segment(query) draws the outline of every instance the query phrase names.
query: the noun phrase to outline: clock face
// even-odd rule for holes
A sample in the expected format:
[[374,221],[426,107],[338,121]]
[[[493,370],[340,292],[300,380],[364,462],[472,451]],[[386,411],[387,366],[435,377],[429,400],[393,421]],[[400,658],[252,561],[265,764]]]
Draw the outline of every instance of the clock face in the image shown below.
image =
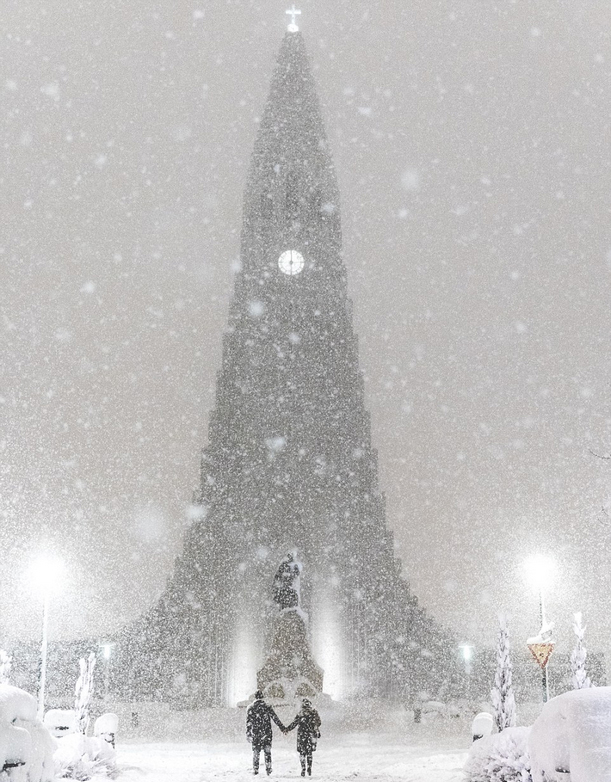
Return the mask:
[[298,251],[292,250],[285,250],[280,256],[278,260],[279,269],[285,274],[292,276],[299,274],[303,269],[305,264],[303,256]]

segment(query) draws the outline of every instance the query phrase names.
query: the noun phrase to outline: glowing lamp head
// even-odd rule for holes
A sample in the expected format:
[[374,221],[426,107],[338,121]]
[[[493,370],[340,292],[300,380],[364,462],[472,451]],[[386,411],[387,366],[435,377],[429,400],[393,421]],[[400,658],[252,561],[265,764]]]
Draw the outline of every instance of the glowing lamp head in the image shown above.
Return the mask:
[[65,580],[65,568],[63,562],[57,557],[50,555],[40,555],[31,565],[28,573],[30,582],[32,584],[35,591],[42,595],[48,595],[56,592],[60,590]]
[[552,559],[543,555],[538,554],[530,557],[525,561],[524,566],[526,577],[528,581],[534,589],[541,590],[548,586],[552,580],[554,569],[554,563]]
[[465,662],[471,661],[473,657],[473,647],[464,643],[460,648],[462,656]]
[[107,643],[99,645],[101,646],[103,658],[106,660],[109,660],[111,656],[112,652],[112,648],[113,644]]

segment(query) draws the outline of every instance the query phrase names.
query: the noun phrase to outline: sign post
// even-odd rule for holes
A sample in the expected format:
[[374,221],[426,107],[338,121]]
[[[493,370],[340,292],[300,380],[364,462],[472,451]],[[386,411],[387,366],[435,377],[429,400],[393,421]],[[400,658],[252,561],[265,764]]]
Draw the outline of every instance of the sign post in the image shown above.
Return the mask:
[[542,670],[542,680],[543,702],[547,702],[549,698],[548,662],[554,649],[555,642],[551,639],[547,641],[527,642],[528,647],[535,660]]

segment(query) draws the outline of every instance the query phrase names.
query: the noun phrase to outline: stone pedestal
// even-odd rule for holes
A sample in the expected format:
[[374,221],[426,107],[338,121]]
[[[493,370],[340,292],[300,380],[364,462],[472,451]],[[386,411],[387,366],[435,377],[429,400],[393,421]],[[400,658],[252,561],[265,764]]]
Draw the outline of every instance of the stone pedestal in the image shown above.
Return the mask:
[[288,699],[303,697],[314,697],[322,693],[324,672],[317,664],[312,655],[307,635],[307,628],[303,612],[298,608],[284,610],[277,619],[270,651],[264,666],[257,672],[257,688],[263,691],[266,697],[277,699]]

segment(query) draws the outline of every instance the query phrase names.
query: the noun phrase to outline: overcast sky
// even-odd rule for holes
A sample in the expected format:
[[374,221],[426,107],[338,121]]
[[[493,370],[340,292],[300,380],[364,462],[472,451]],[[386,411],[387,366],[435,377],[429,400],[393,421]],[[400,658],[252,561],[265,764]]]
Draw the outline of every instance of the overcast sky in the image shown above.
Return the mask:
[[[537,599],[524,582],[520,564],[532,551],[551,553],[558,564],[548,606],[564,640],[574,611],[583,609],[593,647],[611,646],[611,521],[602,510],[611,490],[611,464],[590,454],[611,451],[610,345],[611,319],[611,8],[606,0],[540,2],[304,0],[300,22],[313,67],[342,195],[345,259],[388,515],[404,570],[422,604],[469,643],[493,643],[497,610],[510,610],[518,643],[537,630]],[[39,610],[23,578],[29,559],[46,545],[61,553],[71,573],[50,620],[53,636],[109,632],[150,605],[162,591],[180,546],[206,434],[239,245],[242,197],[249,159],[286,20],[281,0],[130,0],[4,0],[0,9],[1,213],[0,238],[1,432],[0,624],[25,635],[38,633]]]

